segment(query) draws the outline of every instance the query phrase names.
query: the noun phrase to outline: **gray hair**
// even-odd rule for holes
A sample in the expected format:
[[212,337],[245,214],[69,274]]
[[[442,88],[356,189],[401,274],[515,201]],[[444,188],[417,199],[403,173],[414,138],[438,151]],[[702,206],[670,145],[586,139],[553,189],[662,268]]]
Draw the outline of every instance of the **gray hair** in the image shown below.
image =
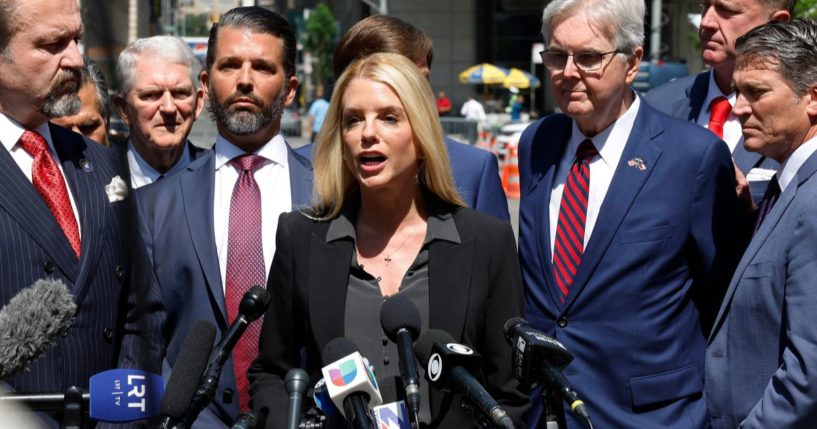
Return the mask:
[[120,85],[121,95],[125,95],[130,91],[134,77],[135,68],[140,56],[146,55],[153,59],[165,61],[170,64],[179,64],[187,67],[191,81],[196,89],[200,87],[199,75],[201,71],[201,62],[196,58],[188,44],[178,37],[165,35],[136,39],[122,51],[118,58],[116,68],[116,75]]
[[107,125],[109,122],[111,110],[107,82],[103,74],[95,62],[86,57],[84,60],[85,66],[81,72],[83,81],[83,84],[88,83],[93,84],[99,103],[99,109],[102,117]]
[[631,53],[638,47],[643,46],[644,32],[645,0],[554,0],[543,10],[542,26],[541,30],[546,46],[550,43],[554,21],[572,15],[576,15],[582,12],[587,16],[588,22],[603,30],[608,26],[612,27],[611,41],[616,49],[625,53]]
[[772,67],[784,78],[795,93],[801,96],[806,94],[810,88],[817,84],[817,47],[814,42],[817,38],[817,22],[813,19],[796,19],[786,22],[774,21],[755,28],[736,40],[737,60],[739,64],[756,61]]

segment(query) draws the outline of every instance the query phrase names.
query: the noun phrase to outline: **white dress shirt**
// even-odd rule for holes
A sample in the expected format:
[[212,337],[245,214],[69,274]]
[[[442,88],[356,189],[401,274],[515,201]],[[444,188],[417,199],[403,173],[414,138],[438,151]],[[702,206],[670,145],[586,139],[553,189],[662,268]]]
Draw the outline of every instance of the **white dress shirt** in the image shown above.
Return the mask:
[[131,187],[134,189],[151,184],[157,180],[162,176],[167,176],[182,170],[189,164],[191,160],[187,143],[185,141],[182,154],[175,164],[165,173],[161,173],[148,163],[138,152],[130,139],[128,139],[127,157],[131,178]]
[[[255,171],[254,176],[261,192],[262,222],[262,242],[266,276],[270,275],[269,270],[275,251],[275,237],[280,214],[292,211],[290,179],[286,144],[282,136],[279,134],[254,153],[269,160]],[[219,134],[214,147],[215,154],[214,217],[214,227],[215,237],[223,288],[226,283],[230,206],[234,187],[239,177],[239,171],[230,164],[230,160],[246,153]]]
[[[33,184],[32,172],[33,162],[34,158],[19,145],[18,141],[26,130],[18,123],[4,114],[0,112],[0,140],[9,152],[12,158],[28,179]],[[47,143],[50,154],[60,170],[67,189],[69,198],[75,218],[77,222],[78,230],[81,238],[82,234],[82,230],[78,214],[77,205],[71,187],[68,183],[58,155],[53,142],[48,122],[44,122],[31,130],[43,136]]]
[[[640,98],[636,95],[633,102],[626,112],[609,126],[591,139],[599,154],[591,159],[589,164],[590,174],[589,192],[585,224],[584,247],[586,248],[597,220],[599,212],[633,127],[640,105]],[[575,159],[575,154],[581,142],[588,138],[579,129],[573,120],[571,136],[557,168],[549,204],[550,236],[551,256],[553,253],[559,213],[564,186],[571,167]]]
[[786,187],[796,178],[796,174],[799,169],[814,152],[817,151],[817,137],[813,137],[799,146],[782,164],[780,169],[777,174],[778,183],[780,188],[781,194],[785,191]]
[[[735,105],[737,96],[735,91],[728,95],[723,94],[717,85],[714,78],[714,71],[709,71],[709,81],[707,94],[698,116],[697,123],[703,127],[708,128],[711,111],[711,103],[714,98],[722,96],[726,98],[732,107]],[[723,127],[723,139],[729,148],[733,153],[742,138],[742,127],[737,117],[730,112]]]

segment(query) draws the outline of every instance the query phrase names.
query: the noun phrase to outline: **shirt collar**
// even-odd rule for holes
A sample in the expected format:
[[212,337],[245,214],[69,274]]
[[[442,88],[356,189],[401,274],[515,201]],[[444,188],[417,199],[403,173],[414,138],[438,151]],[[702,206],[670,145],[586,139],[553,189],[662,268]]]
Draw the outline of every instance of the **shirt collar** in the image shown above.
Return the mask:
[[[11,152],[15,147],[22,136],[26,129],[14,120],[0,112],[0,139],[7,151]],[[44,122],[31,130],[44,137],[52,154],[57,154],[54,146],[48,122]]]
[[615,168],[626,144],[638,113],[640,106],[640,98],[634,91],[634,100],[625,112],[606,128],[591,138],[584,135],[580,130],[575,120],[572,123],[572,131],[567,150],[571,154],[575,154],[580,143],[586,139],[590,139],[599,153],[599,157],[609,168]]
[[[737,95],[735,91],[728,95],[724,94],[720,89],[717,84],[714,77],[714,69],[710,71],[709,76],[708,91],[701,110],[709,113],[711,110],[711,104],[714,99],[718,97],[725,97],[732,107],[734,107]],[[734,116],[730,113],[729,118]]]
[[[254,154],[261,156],[269,161],[287,168],[288,164],[288,155],[285,140],[280,133],[275,135],[272,139],[257,150]],[[219,134],[214,147],[215,155],[215,169],[218,170],[235,157],[246,154],[246,152],[235,145]]]
[[799,146],[782,164],[780,169],[778,172],[778,182],[782,193],[786,188],[795,178],[798,170],[815,151],[817,151],[817,137],[813,137]]
[[[435,240],[442,240],[454,243],[461,244],[461,239],[457,228],[450,210],[446,210],[443,203],[426,192],[426,198],[428,215],[426,235],[424,241],[424,246]],[[354,223],[356,222],[360,199],[356,196],[348,199],[338,217],[330,221],[329,227],[326,238],[327,243],[338,240],[348,239],[354,242],[356,238]]]
[[146,183],[137,185],[142,186],[155,182],[159,177],[163,175],[167,176],[177,172],[185,168],[190,163],[190,158],[188,142],[184,142],[184,147],[181,155],[175,164],[165,173],[161,173],[146,161],[143,158],[136,149],[130,137],[127,143],[128,148],[127,153],[131,174],[134,178],[138,178]]

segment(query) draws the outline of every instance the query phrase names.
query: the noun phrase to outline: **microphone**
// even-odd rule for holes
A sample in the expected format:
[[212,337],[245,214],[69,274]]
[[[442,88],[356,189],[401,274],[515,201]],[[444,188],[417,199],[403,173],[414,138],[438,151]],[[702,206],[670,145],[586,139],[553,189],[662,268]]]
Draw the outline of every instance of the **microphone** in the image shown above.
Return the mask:
[[427,368],[426,377],[434,388],[443,391],[453,391],[461,394],[472,401],[485,415],[489,416],[493,423],[502,428],[514,429],[514,425],[509,416],[471,374],[480,370],[481,366],[481,357],[469,347],[455,342],[453,338],[447,332],[437,329],[429,329],[420,335],[415,345],[416,353],[421,364]]
[[244,413],[239,416],[231,427],[231,429],[256,429],[259,423],[264,417],[265,419],[266,413],[262,411],[249,411],[251,412]]
[[322,356],[323,362],[330,362],[322,370],[329,396],[353,429],[371,429],[371,422],[367,410],[383,402],[374,376],[360,354],[356,345],[350,340],[343,338],[336,338],[328,343],[324,349]]
[[285,377],[285,387],[289,396],[289,406],[287,416],[287,429],[298,429],[300,423],[302,406],[305,393],[308,387],[308,374],[302,368],[296,368],[289,370]]
[[513,348],[513,362],[512,366],[515,377],[525,386],[535,387],[540,383],[544,382],[546,388],[555,388],[570,407],[571,411],[585,421],[588,426],[592,427],[589,415],[583,402],[572,388],[560,370],[567,366],[574,358],[561,343],[531,326],[528,322],[521,318],[515,317],[507,321],[504,326],[504,334],[506,339]]
[[89,416],[96,421],[123,423],[147,419],[158,414],[159,404],[164,392],[164,383],[160,375],[134,369],[112,369],[93,375],[89,380],[89,392],[82,392],[75,387],[68,388],[70,392],[33,394],[23,393],[10,393],[0,396],[0,404],[21,404],[35,411],[65,411],[69,409],[75,410],[87,407]]
[[74,298],[60,279],[38,279],[34,284],[21,290],[0,309],[0,379],[5,378],[24,368],[37,357],[44,353],[60,338],[67,334],[77,308]]
[[166,391],[161,406],[161,413],[163,417],[160,427],[164,429],[171,428],[181,421],[195,393],[200,379],[205,368],[208,356],[213,346],[216,330],[215,326],[208,321],[200,320],[193,324],[185,339],[168,380]]
[[327,389],[325,380],[322,377],[315,385],[313,389],[313,400],[320,411],[327,417],[332,417],[339,414],[340,412],[331,399]]
[[239,305],[239,313],[210,355],[206,368],[182,421],[186,427],[190,427],[200,413],[212,400],[215,394],[222,369],[235,345],[245,331],[248,325],[263,315],[269,305],[271,299],[268,291],[260,286],[253,286],[244,295]]
[[394,295],[383,302],[380,313],[380,319],[382,328],[390,340],[397,344],[400,370],[406,394],[406,402],[412,416],[412,420],[419,426],[419,415],[421,398],[419,388],[419,374],[415,360],[413,343],[417,338],[421,329],[421,319],[419,311],[409,298],[402,295]]

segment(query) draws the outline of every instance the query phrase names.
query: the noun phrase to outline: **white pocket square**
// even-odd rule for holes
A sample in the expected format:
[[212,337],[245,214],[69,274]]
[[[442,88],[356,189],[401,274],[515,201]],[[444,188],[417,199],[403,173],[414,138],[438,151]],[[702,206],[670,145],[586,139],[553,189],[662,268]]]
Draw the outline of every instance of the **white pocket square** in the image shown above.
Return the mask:
[[112,178],[111,182],[107,185],[105,185],[105,190],[108,197],[109,202],[111,203],[124,200],[128,195],[128,187],[124,180],[118,175]]

